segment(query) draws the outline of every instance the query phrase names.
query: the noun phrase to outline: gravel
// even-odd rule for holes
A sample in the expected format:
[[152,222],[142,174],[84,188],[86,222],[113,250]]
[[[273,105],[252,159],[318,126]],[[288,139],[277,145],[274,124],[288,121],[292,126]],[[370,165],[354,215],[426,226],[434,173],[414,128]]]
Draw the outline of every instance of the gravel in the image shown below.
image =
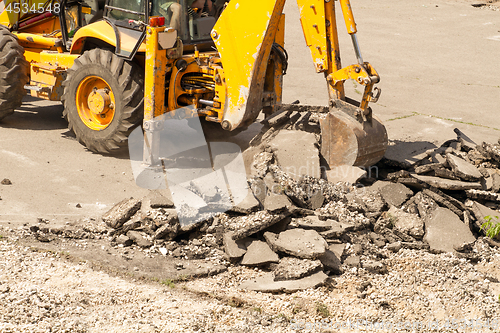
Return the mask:
[[[394,254],[385,248],[380,249],[383,264],[387,267],[388,274],[372,274],[365,269],[344,266],[344,275],[332,276],[326,286],[288,294],[269,294],[242,290],[238,287],[241,282],[266,274],[264,270],[231,265],[228,271],[215,276],[183,282],[157,281],[137,281],[127,277],[114,276],[94,270],[86,262],[70,262],[63,253],[36,252],[17,243],[10,237],[0,239],[0,332],[251,332],[296,332],[298,328],[316,328],[304,332],[319,331],[320,324],[326,329],[321,332],[333,331],[339,325],[351,325],[347,331],[364,331],[363,321],[395,326],[399,324],[424,325],[418,332],[498,332],[500,308],[498,301],[500,290],[500,251],[480,239],[475,243],[473,252],[481,258],[477,264],[451,254],[434,254],[420,250],[401,249]],[[439,329],[428,328],[429,323],[438,325]],[[403,327],[392,331],[412,331]],[[449,329],[453,323],[457,329]],[[368,258],[362,255],[362,262]]]
[[138,281],[120,277],[114,277],[102,272],[92,270],[87,263],[73,263],[63,259],[64,255],[44,252],[36,252],[3,238],[0,242],[0,333],[20,332],[24,333],[59,332],[77,333],[90,332],[244,332],[285,332],[289,324],[282,319],[264,314],[251,308],[239,308],[213,298],[205,297],[183,290],[181,285],[173,284],[168,281],[161,283]]
[[[500,250],[489,248],[482,242],[483,250],[479,249],[484,259],[475,265],[450,253],[437,255],[424,251],[404,249],[395,254],[388,254],[388,258],[382,261],[388,268],[388,274],[373,274],[363,269],[347,267],[343,275],[332,278],[329,285],[318,289],[301,291],[291,294],[272,295],[238,290],[237,286],[240,281],[264,274],[260,271],[234,267],[216,277],[187,283],[189,289],[203,289],[210,293],[225,293],[234,294],[249,301],[255,306],[261,307],[264,312],[275,313],[287,318],[296,325],[319,325],[326,320],[329,324],[324,324],[324,328],[333,328],[337,325],[356,322],[359,329],[363,331],[363,322],[382,323],[387,327],[392,324],[394,328],[401,324],[424,325],[418,332],[466,332],[471,331],[494,332],[500,329],[500,309],[498,295],[500,289],[499,276]],[[404,327],[393,331],[413,331]],[[465,329],[459,329],[467,323],[471,326]],[[356,325],[353,326],[347,331],[356,331]]]

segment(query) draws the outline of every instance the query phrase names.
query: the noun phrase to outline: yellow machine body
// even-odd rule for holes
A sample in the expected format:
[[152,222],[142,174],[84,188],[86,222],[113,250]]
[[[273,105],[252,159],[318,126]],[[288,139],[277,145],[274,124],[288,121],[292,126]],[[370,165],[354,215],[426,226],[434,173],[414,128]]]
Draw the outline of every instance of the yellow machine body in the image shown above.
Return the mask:
[[[282,101],[283,77],[287,64],[287,56],[284,47],[285,18],[283,12],[285,0],[247,0],[215,1],[217,16],[187,16],[189,1],[179,0],[185,11],[180,32],[168,26],[153,26],[148,22],[137,22],[149,16],[155,19],[157,4],[151,0],[152,14],[122,21],[129,24],[135,23],[143,28],[135,31],[107,19],[97,20],[97,0],[91,0],[67,7],[65,0],[1,0],[0,5],[0,24],[10,29],[24,49],[24,57],[30,63],[28,88],[33,96],[53,100],[64,99],[65,87],[73,87],[67,78],[79,77],[76,73],[69,75],[72,69],[76,70],[91,63],[110,61],[111,66],[127,64],[123,70],[140,69],[141,75],[144,114],[142,118],[145,125],[164,113],[167,117],[185,116],[202,117],[208,121],[219,123],[223,129],[230,131],[246,127],[255,121],[260,112],[271,114],[279,108]],[[330,165],[341,164],[369,165],[374,163],[384,155],[387,139],[384,126],[372,114],[368,104],[377,100],[378,94],[373,93],[375,84],[379,82],[379,75],[369,63],[362,60],[356,37],[356,27],[349,0],[339,0],[348,33],[352,36],[358,64],[341,67],[334,1],[312,0],[297,0],[304,34],[316,71],[324,74],[328,85],[331,111],[322,123],[322,153]],[[99,132],[109,131],[113,127],[130,129],[131,124],[113,126],[119,98],[113,90],[113,85],[94,72],[95,79],[81,78],[81,84],[75,89],[78,111],[84,130]],[[343,84],[349,78],[366,87],[362,99],[358,105],[346,102]],[[93,151],[109,151],[118,146],[116,137],[113,142],[88,144]],[[120,0],[109,0],[106,5],[108,12],[120,4]],[[64,12],[66,22],[53,12],[56,5]],[[117,135],[121,143],[128,130],[121,130]],[[23,3],[37,11],[22,12]],[[190,112],[182,107],[194,105]],[[21,14],[11,10],[20,7]],[[105,52],[89,52],[96,48]],[[101,82],[94,87],[94,82]]]

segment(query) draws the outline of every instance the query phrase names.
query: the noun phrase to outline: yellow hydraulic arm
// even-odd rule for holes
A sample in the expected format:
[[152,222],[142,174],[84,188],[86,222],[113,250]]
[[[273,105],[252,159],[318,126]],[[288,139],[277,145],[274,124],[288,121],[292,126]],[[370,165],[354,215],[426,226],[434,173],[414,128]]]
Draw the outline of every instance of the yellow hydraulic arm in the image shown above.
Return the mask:
[[251,1],[247,0],[231,0],[213,28],[211,35],[217,47],[224,69],[226,87],[222,123],[224,129],[231,130],[251,124],[257,117],[262,109],[262,101],[267,63],[283,11],[285,0],[278,0],[274,1],[266,0]]
[[[261,109],[262,91],[262,84],[268,58],[284,5],[285,0],[270,1],[266,0],[255,1],[241,0],[232,0],[222,14],[212,32],[212,37],[220,54],[224,68],[227,90],[224,108],[223,127],[230,130],[253,121]],[[379,76],[370,64],[363,61],[356,36],[356,27],[349,0],[339,0],[348,32],[352,37],[358,63],[344,68],[341,68],[334,0],[297,0],[299,7],[303,31],[315,65],[316,71],[325,73],[329,86],[331,100],[345,100],[343,83],[350,78],[365,86],[365,91],[359,108],[368,116],[368,102],[377,100],[372,93],[373,85],[379,81]]]

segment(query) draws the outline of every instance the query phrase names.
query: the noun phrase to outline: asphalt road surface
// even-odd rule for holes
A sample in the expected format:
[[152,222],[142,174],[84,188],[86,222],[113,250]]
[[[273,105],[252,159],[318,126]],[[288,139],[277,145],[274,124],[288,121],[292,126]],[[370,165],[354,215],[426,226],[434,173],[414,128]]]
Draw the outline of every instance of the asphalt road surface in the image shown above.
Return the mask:
[[[380,74],[382,94],[378,103],[371,106],[385,123],[391,140],[442,142],[455,137],[453,130],[456,126],[478,141],[496,142],[500,136],[500,67],[497,62],[500,52],[500,20],[498,11],[471,7],[471,1],[425,1],[353,0],[352,5],[358,28],[358,36],[364,60],[370,62]],[[148,191],[135,185],[128,155],[116,156],[104,156],[90,152],[78,143],[62,118],[62,104],[27,97],[24,104],[12,115],[0,122],[0,179],[8,178],[13,185],[0,185],[0,223],[16,227],[40,218],[67,222],[84,217],[99,216],[117,202],[127,197],[143,197]],[[298,99],[304,104],[327,105],[326,83],[322,75],[316,74],[301,31],[296,3],[289,1],[286,6],[286,47],[290,56],[289,69],[284,85],[284,101],[289,103]],[[354,53],[344,27],[340,25],[342,57],[344,66],[355,62]],[[361,88],[349,83],[350,96],[359,99]]]

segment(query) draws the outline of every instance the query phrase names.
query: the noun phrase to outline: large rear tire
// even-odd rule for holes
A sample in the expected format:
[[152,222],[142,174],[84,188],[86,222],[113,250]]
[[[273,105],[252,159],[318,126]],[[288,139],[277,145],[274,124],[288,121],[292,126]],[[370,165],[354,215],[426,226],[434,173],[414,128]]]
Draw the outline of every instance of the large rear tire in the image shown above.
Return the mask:
[[19,45],[17,37],[13,34],[4,26],[0,26],[0,120],[5,117],[13,113],[15,109],[19,107],[26,92],[24,87],[29,81],[28,73],[29,69],[29,64],[24,57],[24,49]]
[[63,116],[67,119],[69,129],[74,132],[78,141],[92,151],[102,153],[109,153],[126,147],[128,134],[143,120],[143,108],[144,94],[143,89],[144,81],[142,72],[136,64],[123,60],[110,51],[98,49],[94,49],[86,52],[75,61],[72,67],[68,70],[66,79],[63,84],[64,88],[62,99],[64,106]]

